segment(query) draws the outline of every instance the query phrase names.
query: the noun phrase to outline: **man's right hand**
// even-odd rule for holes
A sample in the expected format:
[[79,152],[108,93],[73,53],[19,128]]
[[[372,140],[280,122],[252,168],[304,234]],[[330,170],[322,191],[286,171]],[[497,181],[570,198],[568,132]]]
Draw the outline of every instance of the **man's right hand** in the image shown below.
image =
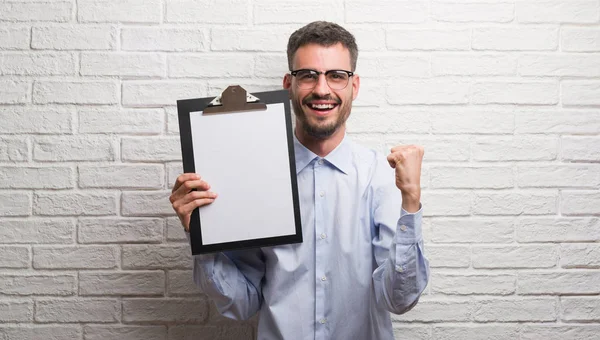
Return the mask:
[[208,191],[210,189],[210,185],[201,179],[199,175],[192,173],[185,173],[178,176],[174,185],[170,199],[173,208],[176,212],[185,230],[189,232],[189,227],[191,215],[194,209],[211,203],[216,199],[217,195],[216,193]]

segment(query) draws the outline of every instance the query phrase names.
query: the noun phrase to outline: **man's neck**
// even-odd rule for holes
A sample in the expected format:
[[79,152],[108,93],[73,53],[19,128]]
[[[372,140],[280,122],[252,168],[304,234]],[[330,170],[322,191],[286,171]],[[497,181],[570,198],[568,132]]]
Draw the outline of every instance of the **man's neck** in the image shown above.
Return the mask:
[[325,157],[332,151],[341,143],[344,138],[345,132],[346,130],[345,125],[342,126],[330,136],[324,139],[320,139],[309,135],[298,125],[296,125],[295,133],[298,141],[308,149],[317,155],[321,157]]

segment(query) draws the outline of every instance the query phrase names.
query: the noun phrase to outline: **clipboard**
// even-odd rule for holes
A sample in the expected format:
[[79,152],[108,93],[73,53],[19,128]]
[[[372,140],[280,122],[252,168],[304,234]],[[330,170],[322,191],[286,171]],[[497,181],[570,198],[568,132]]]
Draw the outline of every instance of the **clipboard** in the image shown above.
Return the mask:
[[241,249],[272,246],[302,242],[302,232],[295,162],[292,120],[288,90],[271,91],[249,94],[241,86],[230,86],[218,97],[178,100],[177,104],[184,173],[197,173],[211,185],[211,191],[216,192],[218,196],[213,203],[196,209],[192,212],[190,224],[190,240],[193,255]]

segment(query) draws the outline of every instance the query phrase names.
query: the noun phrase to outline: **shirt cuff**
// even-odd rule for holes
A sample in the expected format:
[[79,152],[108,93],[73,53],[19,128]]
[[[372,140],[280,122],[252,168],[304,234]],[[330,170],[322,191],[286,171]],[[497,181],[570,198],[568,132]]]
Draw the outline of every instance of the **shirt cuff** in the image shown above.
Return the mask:
[[421,241],[422,237],[422,204],[420,203],[418,211],[414,213],[410,213],[402,209],[401,212],[401,216],[398,222],[396,230],[396,243],[401,244],[412,244]]

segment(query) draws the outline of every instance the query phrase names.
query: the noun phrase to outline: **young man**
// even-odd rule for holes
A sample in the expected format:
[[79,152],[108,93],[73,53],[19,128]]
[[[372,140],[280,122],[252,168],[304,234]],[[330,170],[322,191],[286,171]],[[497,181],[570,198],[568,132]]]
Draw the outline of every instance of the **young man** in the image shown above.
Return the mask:
[[[354,73],[358,52],[354,37],[339,25],[325,22],[314,22],[294,32],[290,37],[287,50],[290,72],[284,76],[283,87],[289,90],[296,118],[295,139],[295,153],[304,243],[198,256],[194,257],[194,280],[215,303],[221,314],[234,319],[247,319],[260,311],[258,339],[357,339],[361,340],[394,339],[389,312],[400,314],[408,311],[416,304],[428,281],[429,267],[423,252],[421,229],[420,179],[423,150],[420,146],[400,146],[393,148],[387,157],[353,143],[346,135],[345,123],[360,87],[360,78]],[[176,181],[170,201],[188,231],[191,211],[196,208],[213,202],[216,198],[209,185],[195,174],[182,174]],[[268,193],[261,198],[259,190],[253,199],[268,199]],[[268,188],[268,183],[258,184]]]

